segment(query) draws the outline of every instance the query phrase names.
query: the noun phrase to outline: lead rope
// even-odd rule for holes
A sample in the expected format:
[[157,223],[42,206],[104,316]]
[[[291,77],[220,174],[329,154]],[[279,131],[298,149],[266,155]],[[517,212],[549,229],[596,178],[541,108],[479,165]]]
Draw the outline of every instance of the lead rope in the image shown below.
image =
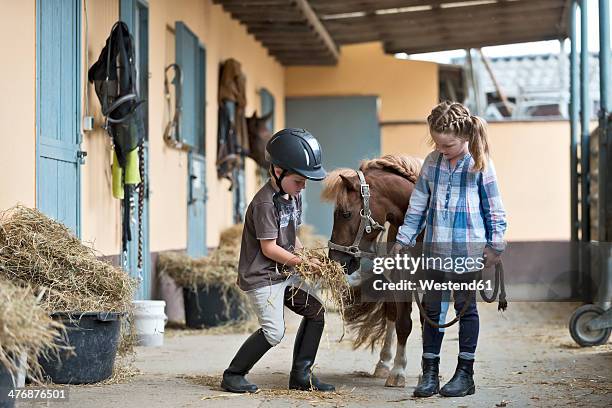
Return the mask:
[[[495,302],[499,291],[499,296],[498,311],[506,311],[508,304],[506,297],[504,278],[504,271],[502,262],[501,261],[496,265],[495,272],[495,287],[492,296],[488,297],[484,289],[479,291],[482,298],[485,302],[490,303]],[[435,328],[446,328],[451,326],[458,322],[464,315],[471,302],[475,292],[470,291],[470,293],[458,315],[454,319],[449,322],[442,324],[435,322],[428,317],[417,291],[413,291],[418,308],[423,319],[430,325]],[[482,270],[477,274],[480,278],[482,275]]]

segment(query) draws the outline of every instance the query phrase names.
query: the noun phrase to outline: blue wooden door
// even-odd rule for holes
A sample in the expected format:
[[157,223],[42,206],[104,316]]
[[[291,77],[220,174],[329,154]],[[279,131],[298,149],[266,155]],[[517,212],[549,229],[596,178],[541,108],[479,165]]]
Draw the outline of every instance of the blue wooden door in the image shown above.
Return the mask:
[[[339,167],[357,168],[362,159],[380,156],[380,130],[377,111],[377,96],[357,96],[349,97],[286,98],[286,127],[304,128],[310,131],[321,143],[323,151],[323,165],[329,171]],[[331,236],[331,230],[333,223],[333,205],[320,202],[321,183],[311,181],[306,185],[304,200],[304,221],[314,226],[316,233],[327,237]]]
[[[137,188],[132,199],[133,205],[130,225],[132,233],[132,239],[127,246],[127,268],[131,276],[136,278],[141,282],[135,294],[135,299],[151,299],[152,291],[149,226],[149,181],[148,118],[148,7],[146,2],[142,0],[121,0],[120,5],[121,20],[127,24],[134,41],[137,71],[138,91],[141,98],[146,101],[144,113],[145,119],[145,131],[143,147],[144,159],[144,181],[138,188],[144,188],[144,195],[142,217],[142,222],[140,227],[138,217],[139,193]],[[141,268],[138,267],[139,228],[142,228],[142,263]]]
[[196,257],[206,255],[207,251],[206,240],[206,227],[205,138],[205,82],[206,52],[196,35],[182,22],[177,22],[175,26],[176,42],[175,46],[176,54],[176,62],[181,68],[183,82],[181,92],[182,103],[181,132],[180,138],[191,147],[189,155],[188,176],[188,200],[187,204],[188,224],[187,251],[189,255]]
[[83,156],[80,150],[81,135],[80,130],[80,69],[80,0],[37,0],[36,5],[37,43],[36,54],[36,134],[37,142],[36,205],[44,213],[69,227],[76,235],[80,237],[80,166]]

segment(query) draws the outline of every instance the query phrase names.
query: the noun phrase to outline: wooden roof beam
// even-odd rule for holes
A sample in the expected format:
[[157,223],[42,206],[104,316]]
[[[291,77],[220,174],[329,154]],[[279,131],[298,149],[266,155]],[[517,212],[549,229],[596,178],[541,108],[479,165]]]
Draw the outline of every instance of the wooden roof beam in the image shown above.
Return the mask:
[[319,36],[327,47],[329,51],[333,56],[336,61],[339,57],[339,53],[335,43],[330,35],[319,19],[317,15],[313,10],[309,4],[307,0],[295,0],[295,4],[301,11],[304,15],[309,23],[313,28],[315,33]]
[[402,44],[429,44],[447,41],[451,42],[485,38],[486,39],[494,38],[498,37],[503,38],[509,38],[515,35],[518,35],[544,32],[548,34],[557,33],[558,38],[562,38],[552,24],[544,24],[547,22],[539,20],[542,24],[537,26],[531,19],[524,22],[510,26],[495,26],[466,28],[458,35],[456,31],[452,35],[437,33],[426,34],[419,36],[391,36],[384,39],[385,42],[390,43],[396,42]]
[[[457,19],[484,19],[505,14],[519,15],[527,13],[531,13],[544,12],[562,7],[564,0],[520,0],[522,1],[496,3],[472,6],[468,6],[438,10],[417,11],[401,13],[378,15],[375,16],[379,23],[384,25],[391,24],[424,24],[432,22],[449,21]],[[325,24],[330,33],[334,33],[336,29],[347,28],[352,28],[356,30],[369,24],[371,20],[365,16],[363,17],[358,17],[335,20],[326,20]]]
[[359,12],[372,13],[381,10],[386,10],[399,9],[409,7],[425,6],[436,5],[442,3],[456,3],[470,1],[468,0],[380,0],[371,0],[367,1],[361,0],[309,0],[313,8],[319,15],[329,15],[342,14],[354,12]]
[[502,45],[538,41],[552,40],[559,39],[558,33],[542,31],[543,32],[523,33],[505,37],[483,38],[477,39],[473,38],[467,39],[460,39],[450,42],[442,42],[438,41],[429,43],[418,43],[414,42],[410,43],[388,42],[384,43],[384,48],[385,52],[392,54],[404,52],[408,54],[414,54],[443,51],[458,49],[473,48],[479,48],[487,46]]
[[[524,16],[514,24],[505,23],[496,19],[491,21],[485,20],[472,21],[468,20],[463,21],[461,20],[456,21],[451,24],[445,24],[453,35],[460,35],[466,31],[501,29],[519,27],[528,24],[532,24],[532,26],[543,26],[554,27],[559,17],[556,13],[549,16],[543,16],[531,14]],[[423,37],[438,34],[437,24],[432,24],[426,27],[411,25],[395,25],[380,29],[381,33],[381,39],[388,40],[392,37],[398,36]],[[360,32],[349,31],[351,32],[340,31],[334,34],[334,38],[340,43],[356,35],[367,36],[375,33],[375,30],[363,30]]]

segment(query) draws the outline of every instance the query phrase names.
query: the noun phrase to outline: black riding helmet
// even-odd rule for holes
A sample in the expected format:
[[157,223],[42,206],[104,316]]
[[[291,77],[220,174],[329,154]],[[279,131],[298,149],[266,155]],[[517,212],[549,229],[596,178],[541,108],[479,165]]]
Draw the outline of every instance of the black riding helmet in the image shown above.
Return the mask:
[[326,175],[326,170],[322,167],[321,156],[321,146],[314,136],[304,129],[288,128],[275,133],[266,145],[266,156],[271,165],[275,165],[283,169],[281,176],[277,177],[272,167],[271,172],[276,181],[277,185],[282,192],[281,181],[289,172],[296,173],[308,179],[318,181],[323,180]]

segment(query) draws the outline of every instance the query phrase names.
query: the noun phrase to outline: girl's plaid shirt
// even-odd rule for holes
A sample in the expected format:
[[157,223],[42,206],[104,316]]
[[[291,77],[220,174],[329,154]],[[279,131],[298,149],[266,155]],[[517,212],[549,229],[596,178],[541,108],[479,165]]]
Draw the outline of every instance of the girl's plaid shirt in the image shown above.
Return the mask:
[[430,256],[459,257],[481,257],[485,245],[501,253],[505,248],[504,235],[507,225],[505,212],[500,195],[494,167],[490,158],[484,171],[473,171],[474,160],[469,153],[457,162],[455,168],[451,169],[450,163],[441,153],[434,151],[428,155],[425,161],[410,200],[403,224],[399,229],[397,241],[406,246],[414,246],[418,235],[425,227],[424,254]]

